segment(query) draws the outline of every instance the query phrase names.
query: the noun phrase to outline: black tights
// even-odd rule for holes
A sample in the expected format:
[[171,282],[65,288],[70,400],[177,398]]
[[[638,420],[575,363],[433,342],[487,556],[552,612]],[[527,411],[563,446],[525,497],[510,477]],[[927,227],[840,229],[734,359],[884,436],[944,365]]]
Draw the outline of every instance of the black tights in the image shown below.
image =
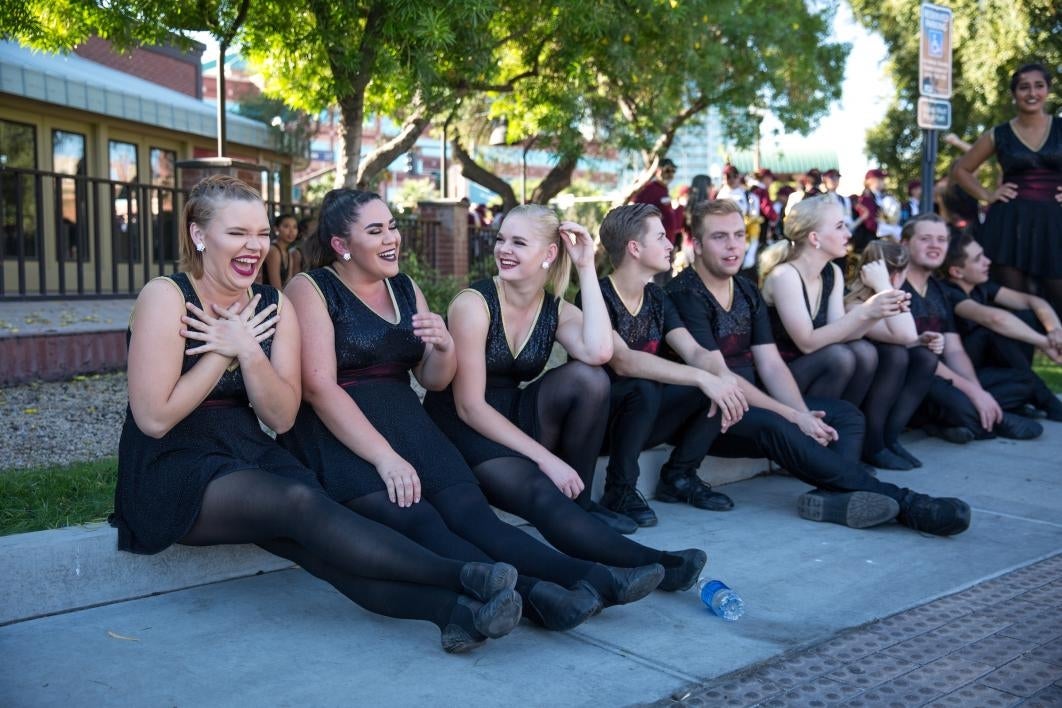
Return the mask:
[[901,345],[876,343],[878,365],[862,407],[866,422],[863,457],[867,458],[896,443],[900,434],[928,392],[938,360],[937,356],[923,346],[908,348]]
[[635,567],[664,561],[664,554],[660,551],[640,545],[617,533],[563,494],[535,463],[524,457],[497,458],[481,463],[473,469],[491,503],[532,523],[551,544],[564,553],[574,557],[619,567]]
[[1013,266],[993,265],[992,270],[996,280],[1005,287],[1022,292],[1031,293],[1040,293],[1049,303],[1056,313],[1062,313],[1062,278],[1037,278]]
[[573,468],[583,481],[584,489],[576,501],[585,508],[589,503],[596,462],[607,425],[610,390],[610,381],[603,369],[574,361],[550,370],[536,384],[536,411],[538,432],[537,441]]
[[329,499],[322,490],[258,469],[236,471],[211,481],[205,490],[197,521],[180,542],[187,545],[204,545],[254,543],[299,563],[308,571],[329,582],[364,608],[391,617],[426,619],[444,627],[462,588],[460,578],[462,562],[443,558],[390,529],[358,515]]
[[850,342],[832,344],[802,356],[788,364],[802,394],[807,397],[838,399],[845,400],[857,406],[861,405],[871,384],[877,362],[877,352],[873,344],[865,340],[858,340]]
[[587,577],[593,569],[593,563],[572,558],[556,551],[518,528],[499,519],[491,509],[480,488],[473,483],[454,485],[425,496],[422,501],[410,507],[402,508],[391,502],[384,490],[346,502],[347,506],[357,513],[394,529],[441,556],[460,560],[481,562],[504,561],[516,567],[521,575],[519,590],[524,594],[541,578],[568,587]]

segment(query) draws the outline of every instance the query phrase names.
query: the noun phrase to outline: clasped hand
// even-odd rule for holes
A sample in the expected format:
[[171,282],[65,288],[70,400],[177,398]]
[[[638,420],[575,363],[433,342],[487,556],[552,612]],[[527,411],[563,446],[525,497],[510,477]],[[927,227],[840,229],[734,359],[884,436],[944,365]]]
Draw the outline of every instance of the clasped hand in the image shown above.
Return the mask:
[[213,352],[230,359],[248,355],[260,350],[258,345],[273,335],[279,316],[276,312],[276,305],[272,304],[256,314],[255,309],[262,296],[256,294],[245,306],[235,302],[226,309],[213,303],[211,307],[215,316],[211,316],[192,303],[186,303],[186,308],[190,314],[181,317],[185,326],[180,333],[184,338],[203,342],[198,346],[187,350],[185,355],[195,355]]

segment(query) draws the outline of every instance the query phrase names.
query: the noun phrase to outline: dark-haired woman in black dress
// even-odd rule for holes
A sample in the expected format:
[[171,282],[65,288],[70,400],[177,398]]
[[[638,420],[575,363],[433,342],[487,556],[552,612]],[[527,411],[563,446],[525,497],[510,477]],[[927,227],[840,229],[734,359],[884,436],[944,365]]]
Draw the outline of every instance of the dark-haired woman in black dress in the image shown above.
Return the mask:
[[563,555],[495,516],[463,458],[427,415],[409,381],[411,371],[426,389],[445,388],[453,376],[455,365],[452,340],[441,317],[430,312],[418,287],[399,268],[401,237],[387,205],[373,193],[344,189],[329,192],[321,207],[318,232],[304,244],[310,271],[294,279],[287,291],[302,321],[303,387],[305,402],[290,433],[281,441],[316,473],[330,495],[360,514],[390,526],[441,555],[470,561],[507,560],[522,572],[518,584],[527,617],[551,629],[570,629],[607,604],[630,602],[650,593],[663,571],[648,560],[642,568],[614,569]]
[[[1017,115],[982,135],[969,150],[956,161],[951,176],[967,193],[990,205],[985,222],[976,235],[993,264],[996,279],[1006,287],[1024,292],[1034,292],[1038,284],[1056,312],[1062,312],[1062,120],[1048,112],[1046,105],[1051,83],[1050,73],[1042,64],[1029,64],[1019,68],[1011,78],[1010,87]],[[994,153],[1003,172],[1001,184],[993,190],[983,187],[974,173]]]
[[151,281],[139,294],[130,328],[128,373],[129,406],[119,446],[119,467],[112,524],[117,527],[119,549],[154,554],[173,544],[201,545],[253,543],[295,562],[367,609],[390,616],[431,620],[441,628],[446,651],[462,651],[509,632],[520,619],[520,598],[513,590],[517,571],[506,564],[462,563],[436,555],[390,529],[359,516],[328,498],[312,474],[261,430],[259,420],[280,432],[291,426],[300,400],[299,328],[295,315],[275,289],[253,283],[269,245],[269,226],[259,194],[232,177],[217,176],[197,184],[186,203],[180,245],[183,272]]
[[[455,340],[458,365],[452,388],[428,394],[424,404],[433,418],[463,454],[492,503],[533,523],[552,545],[573,556],[625,568],[658,562],[666,570],[659,589],[674,590],[690,588],[708,557],[696,548],[674,553],[659,551],[628,540],[589,511],[602,508],[589,500],[589,491],[608,416],[610,381],[600,366],[612,357],[612,329],[594,268],[594,242],[584,228],[571,222],[560,223],[551,209],[537,205],[523,205],[508,212],[499,232],[494,251],[500,274],[458,294],[450,307],[448,321]],[[583,310],[562,300],[573,261],[579,272]],[[543,372],[555,342],[562,344],[573,360],[552,370],[524,388],[520,387]],[[550,280],[553,294],[544,289]]]

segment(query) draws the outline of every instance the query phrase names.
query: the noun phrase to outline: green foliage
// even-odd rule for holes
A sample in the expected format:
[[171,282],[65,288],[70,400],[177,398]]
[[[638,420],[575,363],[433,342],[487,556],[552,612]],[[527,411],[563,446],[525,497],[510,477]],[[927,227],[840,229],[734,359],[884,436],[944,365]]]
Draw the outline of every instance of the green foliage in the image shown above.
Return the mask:
[[92,522],[104,521],[113,508],[114,491],[117,475],[117,461],[115,457],[66,466],[0,471],[0,496],[4,501],[0,514],[0,535],[29,532]]
[[415,211],[419,202],[436,198],[438,197],[438,191],[433,181],[429,178],[421,179],[405,179],[402,183],[394,200],[394,204],[402,213]]
[[1052,362],[1045,356],[1041,353],[1037,352],[1034,358],[1033,367],[1034,372],[1043,379],[1052,392],[1056,394],[1062,393],[1062,365],[1056,364]]
[[449,304],[453,298],[466,284],[461,282],[455,277],[441,275],[426,263],[422,263],[416,254],[411,250],[405,250],[402,256],[401,270],[413,280],[419,286],[425,297],[430,311],[440,314],[445,315]]
[[[1062,16],[1053,0],[953,0],[941,3],[953,10],[953,68],[952,131],[971,143],[987,129],[1012,117],[1014,113],[1008,78],[1017,67],[1029,61],[1040,61],[1048,67],[1062,66]],[[867,152],[898,178],[913,178],[919,175],[922,143],[921,132],[916,123],[915,108],[918,98],[919,0],[850,0],[856,17],[866,27],[881,34],[889,51],[889,72],[896,86],[896,94],[881,123],[868,132]],[[937,171],[941,176],[959,152],[942,144]],[[1050,90],[1056,110],[1062,103],[1062,85],[1056,81]]]

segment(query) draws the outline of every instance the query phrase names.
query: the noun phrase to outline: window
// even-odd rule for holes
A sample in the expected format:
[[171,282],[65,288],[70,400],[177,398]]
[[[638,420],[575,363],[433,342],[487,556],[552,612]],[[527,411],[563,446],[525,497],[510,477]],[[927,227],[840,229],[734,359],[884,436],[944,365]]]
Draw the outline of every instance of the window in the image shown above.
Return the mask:
[[86,139],[83,134],[53,129],[52,138],[52,155],[53,171],[65,176],[56,177],[56,197],[58,201],[58,222],[56,230],[57,254],[67,261],[87,260],[91,257],[88,233],[86,162]]
[[115,260],[119,262],[139,262],[141,258],[140,249],[138,175],[138,150],[135,144],[113,140],[109,140],[109,165],[111,214],[113,251]]
[[157,262],[176,262],[179,258],[177,214],[175,208],[176,201],[175,178],[176,152],[152,146],[150,150],[150,167],[151,173],[150,204],[153,240]]
[[37,258],[37,234],[38,226],[33,175],[14,171],[20,169],[35,170],[37,166],[36,157],[36,130],[32,125],[0,120],[0,219],[2,223],[2,235],[0,242],[3,258],[18,258],[20,245],[24,258]]

